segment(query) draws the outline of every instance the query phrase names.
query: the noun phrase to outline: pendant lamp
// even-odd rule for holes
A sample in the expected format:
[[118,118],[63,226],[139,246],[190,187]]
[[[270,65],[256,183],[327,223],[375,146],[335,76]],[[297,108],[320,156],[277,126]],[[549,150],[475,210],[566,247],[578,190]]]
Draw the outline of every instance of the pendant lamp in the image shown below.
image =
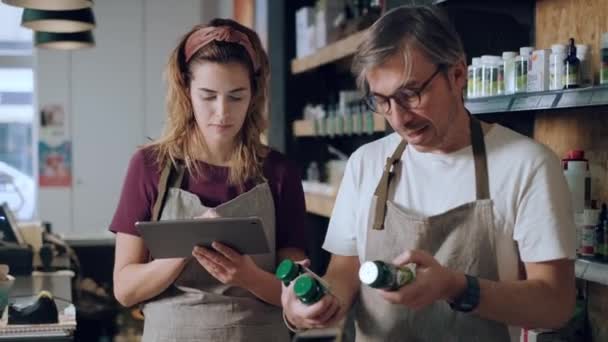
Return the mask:
[[93,4],[93,0],[0,0],[5,4],[14,6],[19,7],[35,9],[46,10],[73,10],[91,7]]
[[43,48],[65,50],[70,50],[93,47],[95,44],[92,32],[88,31],[69,33],[46,32],[36,31],[34,34],[34,43],[36,47]]
[[77,10],[61,11],[50,11],[25,8],[22,15],[22,21],[21,25],[36,31],[65,33],[76,32],[80,32],[90,30],[95,27],[95,19],[91,8],[86,8]]

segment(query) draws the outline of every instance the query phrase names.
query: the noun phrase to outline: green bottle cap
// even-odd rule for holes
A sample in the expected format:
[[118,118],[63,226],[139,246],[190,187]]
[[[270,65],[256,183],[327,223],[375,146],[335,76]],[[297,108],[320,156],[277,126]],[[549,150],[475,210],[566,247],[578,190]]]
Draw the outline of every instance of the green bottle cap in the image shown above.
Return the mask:
[[319,288],[317,280],[307,274],[298,278],[295,283],[294,287],[294,291],[296,295],[302,302],[307,303],[311,303],[315,302],[320,298],[319,293]]
[[275,272],[275,276],[280,280],[285,282],[289,282],[295,279],[299,275],[300,271],[300,266],[289,259],[284,259],[278,266]]

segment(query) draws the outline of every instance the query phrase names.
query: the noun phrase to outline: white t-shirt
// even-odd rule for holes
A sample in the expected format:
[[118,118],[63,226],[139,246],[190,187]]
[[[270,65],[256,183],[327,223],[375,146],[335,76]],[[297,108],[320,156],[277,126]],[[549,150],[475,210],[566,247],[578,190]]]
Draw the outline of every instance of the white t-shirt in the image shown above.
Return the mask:
[[[576,235],[570,200],[570,195],[558,157],[545,146],[502,126],[495,124],[485,137],[489,178],[490,196],[494,203],[494,213],[495,227],[505,236],[497,242],[497,252],[499,264],[499,276],[501,280],[516,280],[518,275],[517,241],[522,262],[537,262],[576,257],[575,245]],[[421,153],[411,147],[407,147],[402,158],[401,179],[397,184],[393,201],[401,207],[420,215],[430,216],[440,214],[460,205],[475,200],[475,174],[472,147],[469,146],[449,154]],[[349,159],[332,214],[323,248],[333,254],[349,256],[363,256],[372,198],[387,158],[391,156],[401,140],[398,134],[394,133],[386,137],[360,147]]]

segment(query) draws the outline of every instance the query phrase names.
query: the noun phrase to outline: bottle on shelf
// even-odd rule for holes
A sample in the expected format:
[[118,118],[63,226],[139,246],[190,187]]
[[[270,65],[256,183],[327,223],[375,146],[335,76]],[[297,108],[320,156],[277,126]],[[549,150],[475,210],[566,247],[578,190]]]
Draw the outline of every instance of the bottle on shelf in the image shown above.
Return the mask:
[[515,60],[518,53],[514,52],[507,51],[502,53],[503,66],[504,74],[504,90],[505,94],[511,94],[515,93]]
[[528,75],[530,64],[530,60],[534,47],[520,47],[520,55],[516,58],[515,65],[515,92],[520,93],[527,92],[528,79]]
[[593,85],[593,74],[591,68],[591,49],[589,45],[583,44],[577,44],[576,47],[577,51],[576,55],[580,62],[580,83],[581,87],[588,87]]
[[550,90],[556,90],[563,89],[564,86],[563,83],[565,71],[564,64],[563,62],[566,57],[566,49],[564,45],[560,44],[554,44],[551,48],[552,52],[550,58]]
[[577,50],[574,38],[570,38],[570,42],[567,49],[567,55],[564,61],[565,70],[564,89],[572,89],[580,87],[580,61],[577,56]]

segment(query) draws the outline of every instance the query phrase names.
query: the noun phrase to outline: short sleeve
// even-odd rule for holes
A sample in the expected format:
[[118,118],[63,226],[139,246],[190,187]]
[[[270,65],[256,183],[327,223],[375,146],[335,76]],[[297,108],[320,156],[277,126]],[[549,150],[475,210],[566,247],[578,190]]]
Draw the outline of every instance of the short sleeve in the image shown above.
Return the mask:
[[284,248],[298,248],[306,251],[307,244],[306,238],[307,236],[305,227],[306,221],[306,212],[304,194],[300,174],[298,168],[292,163],[286,162],[284,172],[278,188],[279,192],[278,201],[275,201],[275,208],[277,220],[277,239],[276,243],[277,249]]
[[138,150],[131,159],[129,164],[118,204],[110,226],[109,230],[115,233],[124,233],[139,236],[134,224],[139,221],[149,221],[151,217],[151,209],[157,195],[156,184],[159,181],[151,175],[156,175],[156,170],[151,170],[154,164],[147,161],[147,158],[144,150]]
[[357,158],[356,152],[347,163],[342,181],[339,188],[332,214],[330,219],[327,234],[323,246],[324,249],[333,254],[347,256],[354,256],[358,255],[357,248],[356,234],[357,224],[357,204],[360,195],[357,186],[355,167],[357,162],[353,160]]
[[520,255],[523,262],[540,262],[566,258],[572,259],[576,257],[576,239],[575,226],[572,209],[570,193],[558,159],[552,153],[547,152],[538,165],[532,169],[529,176],[523,186],[516,213],[516,218],[514,230],[514,238],[518,243]]

